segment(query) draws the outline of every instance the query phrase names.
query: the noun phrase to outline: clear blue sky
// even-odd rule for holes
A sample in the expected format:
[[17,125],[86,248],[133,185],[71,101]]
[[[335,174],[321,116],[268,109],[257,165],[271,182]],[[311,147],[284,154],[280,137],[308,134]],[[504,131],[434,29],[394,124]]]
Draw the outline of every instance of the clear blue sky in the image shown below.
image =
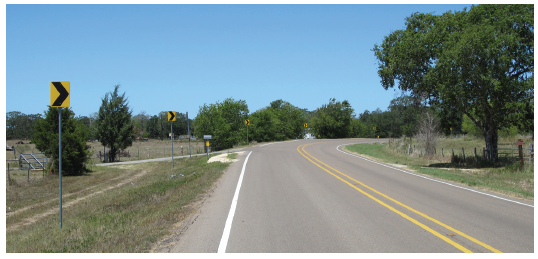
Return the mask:
[[230,98],[245,100],[251,113],[268,105],[272,100],[283,99],[298,107],[313,110],[328,102],[333,97],[340,101],[348,100],[358,115],[366,110],[386,109],[397,92],[381,88],[375,57],[371,49],[392,31],[404,28],[404,19],[415,12],[442,14],[448,10],[459,11],[470,5],[6,5],[6,112],[19,111],[27,114],[42,113],[50,103],[50,81],[71,81],[71,107],[76,115],[87,115],[98,111],[105,93],[112,91],[115,84],[121,84],[120,92],[125,92],[134,116],[142,111],[153,116],[161,111],[173,110],[184,113],[188,110],[190,118],[194,118],[201,106]]

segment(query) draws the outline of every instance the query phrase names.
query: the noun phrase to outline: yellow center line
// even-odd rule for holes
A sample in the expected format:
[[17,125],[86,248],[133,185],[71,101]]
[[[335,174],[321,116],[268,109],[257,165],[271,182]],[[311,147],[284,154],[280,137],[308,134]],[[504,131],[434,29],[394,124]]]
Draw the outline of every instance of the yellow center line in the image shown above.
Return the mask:
[[[305,147],[311,145],[320,143],[322,142],[300,145],[297,149],[300,154],[314,164],[345,183],[382,205],[414,223],[450,244],[451,244],[462,251],[467,253],[471,253],[471,251],[441,234],[421,223],[402,212],[381,201],[354,185],[338,176],[312,160],[305,155],[306,154],[318,162],[353,181],[388,199],[405,208],[450,230],[484,247],[489,250],[498,253],[502,253],[500,251],[463,233],[463,232],[457,230],[410,207],[368,186],[333,168],[322,162],[304,150]],[[301,150],[305,153],[303,154]]]

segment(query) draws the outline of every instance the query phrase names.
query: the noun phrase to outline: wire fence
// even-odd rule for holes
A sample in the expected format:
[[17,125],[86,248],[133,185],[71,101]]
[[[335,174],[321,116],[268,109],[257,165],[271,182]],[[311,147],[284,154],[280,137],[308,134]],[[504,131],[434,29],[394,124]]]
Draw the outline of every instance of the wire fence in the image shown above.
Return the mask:
[[[421,145],[412,144],[401,139],[391,139],[389,142],[389,147],[397,152],[411,156],[443,161],[450,163],[459,164],[467,166],[478,166],[478,167],[489,164],[498,165],[504,165],[519,162],[527,163],[529,164],[534,162],[534,143],[527,143],[523,144],[521,149],[522,153],[520,157],[519,150],[519,146],[517,142],[513,143],[498,143],[497,149],[490,150],[484,147],[463,148],[437,148],[433,149],[433,153],[427,153],[424,147]],[[497,155],[497,160],[493,160],[495,152]]]

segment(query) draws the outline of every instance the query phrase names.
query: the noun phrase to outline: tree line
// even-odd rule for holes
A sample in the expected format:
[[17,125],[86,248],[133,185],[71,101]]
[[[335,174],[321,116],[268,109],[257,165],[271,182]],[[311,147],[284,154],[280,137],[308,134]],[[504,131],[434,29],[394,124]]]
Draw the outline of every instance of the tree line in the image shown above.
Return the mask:
[[[197,117],[189,121],[192,134],[200,138],[204,135],[213,135],[211,145],[215,151],[246,143],[247,125],[250,139],[261,142],[303,138],[307,133],[319,138],[378,137],[382,138],[420,135],[418,125],[428,120],[428,127],[447,135],[452,134],[469,133],[482,136],[493,157],[497,159],[496,151],[499,134],[506,132],[533,132],[534,125],[534,5],[478,5],[462,11],[448,12],[440,15],[416,13],[406,18],[405,29],[397,30],[384,37],[380,45],[375,44],[372,50],[378,62],[378,72],[383,89],[398,88],[405,94],[392,100],[386,111],[378,109],[371,112],[367,110],[357,116],[348,100],[337,101],[334,97],[313,112],[300,108],[282,99],[271,102],[265,107],[250,114],[246,101],[229,98],[221,102],[200,106]],[[99,111],[88,116],[75,117],[72,111],[66,113],[66,122],[77,137],[75,141],[99,140],[112,151],[112,162],[116,152],[129,146],[137,138],[151,138],[166,139],[169,133],[166,111],[151,116],[143,112],[133,116],[125,96],[118,93],[118,85],[113,91],[106,94]],[[50,117],[58,116],[49,108],[44,117],[38,114],[26,115],[16,111],[7,113],[6,124],[6,137],[34,139],[38,142],[40,137],[51,143],[53,134],[37,134],[49,129],[42,122],[54,122]],[[186,115],[179,112],[171,130],[177,135],[187,134]],[[40,145],[39,149],[54,155],[52,144]],[[76,152],[84,155],[87,148],[83,145],[73,145],[82,148]]]

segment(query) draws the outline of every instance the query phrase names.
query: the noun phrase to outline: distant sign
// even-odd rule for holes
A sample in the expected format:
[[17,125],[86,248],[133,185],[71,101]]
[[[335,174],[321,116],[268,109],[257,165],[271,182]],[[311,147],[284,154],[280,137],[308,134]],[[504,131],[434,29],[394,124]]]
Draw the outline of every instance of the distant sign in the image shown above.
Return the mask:
[[176,121],[176,112],[174,111],[168,111],[168,121]]
[[250,120],[246,119],[248,120],[245,120],[245,124],[248,125],[250,125]]
[[204,134],[203,139],[212,139],[212,135],[205,135]]
[[305,128],[309,126],[308,125],[306,122],[304,125]]

